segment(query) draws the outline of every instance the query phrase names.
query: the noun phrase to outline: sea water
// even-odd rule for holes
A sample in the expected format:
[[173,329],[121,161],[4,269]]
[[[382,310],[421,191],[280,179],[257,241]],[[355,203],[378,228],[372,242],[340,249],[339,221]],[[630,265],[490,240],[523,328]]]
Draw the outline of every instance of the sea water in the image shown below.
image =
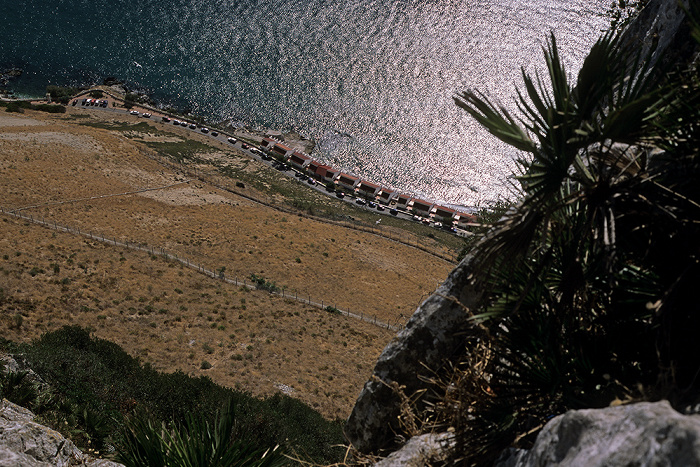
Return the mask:
[[544,72],[543,52],[550,32],[556,36],[567,69],[574,78],[589,48],[607,26],[608,0],[350,0],[342,2],[325,0],[24,0],[4,3],[0,11],[0,69],[20,67],[25,73],[11,84],[17,95],[43,96],[46,84],[97,84],[110,75],[148,92],[157,100],[184,108],[215,121],[229,120],[260,129],[292,130],[316,141],[313,157],[368,180],[438,202],[479,207],[510,195],[515,152],[497,141],[454,104],[453,95],[465,89],[479,89],[514,111],[515,88],[522,85],[521,70]]

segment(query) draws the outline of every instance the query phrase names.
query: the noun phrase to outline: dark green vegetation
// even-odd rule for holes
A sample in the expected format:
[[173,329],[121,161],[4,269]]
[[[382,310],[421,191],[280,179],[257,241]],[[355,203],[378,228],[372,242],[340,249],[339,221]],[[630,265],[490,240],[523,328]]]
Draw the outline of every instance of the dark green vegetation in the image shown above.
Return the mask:
[[695,293],[700,280],[700,85],[697,69],[684,64],[675,69],[642,55],[612,32],[599,39],[589,53],[575,83],[569,83],[553,36],[545,52],[549,83],[523,72],[524,86],[517,99],[521,117],[516,118],[475,90],[456,95],[455,102],[498,138],[522,151],[519,177],[522,200],[505,214],[474,250],[473,263],[480,274],[477,280],[485,295],[481,308],[473,315],[460,370],[454,375],[441,407],[464,407],[460,410],[447,409],[442,422],[456,428],[459,464],[488,465],[503,448],[514,445],[526,447],[549,418],[571,409],[609,406],[610,402],[667,399],[678,409],[700,401],[700,339],[700,304]]
[[22,113],[25,109],[41,111],[49,113],[65,113],[67,109],[62,105],[42,104],[34,105],[27,101],[0,101],[0,107],[5,107],[7,112]]
[[235,438],[236,414],[232,405],[228,402],[222,412],[217,413],[215,421],[211,424],[192,414],[186,414],[184,424],[154,426],[150,420],[142,418],[131,421],[125,436],[126,449],[118,455],[118,459],[128,467],[227,467],[231,466],[252,467],[269,467],[286,465],[288,461],[277,446],[267,449],[254,447],[251,443],[247,443]]
[[[23,404],[39,415],[39,421],[53,427],[73,439],[83,450],[89,447],[103,453],[112,445],[123,459],[133,459],[160,443],[172,443],[173,450],[166,449],[164,455],[170,455],[167,465],[218,465],[213,457],[204,457],[201,462],[183,463],[178,456],[192,456],[196,453],[210,452],[207,448],[218,442],[215,452],[223,456],[232,456],[229,447],[246,459],[260,459],[264,451],[280,446],[265,458],[267,463],[243,463],[239,465],[277,465],[282,451],[298,459],[308,459],[318,463],[330,463],[341,459],[345,449],[337,447],[343,440],[340,421],[328,422],[319,414],[295,399],[280,394],[261,401],[241,392],[217,386],[208,377],[192,378],[182,373],[162,374],[130,357],[117,344],[91,337],[88,330],[73,326],[43,335],[40,339],[26,346],[6,341],[0,342],[0,350],[14,354],[21,353],[31,368],[51,387],[40,391],[21,374],[5,375],[0,383],[3,396]],[[184,431],[197,434],[188,439],[183,436]],[[144,437],[148,437],[153,444],[146,446]],[[157,463],[143,464],[136,463],[131,465],[166,465]]]
[[[79,89],[74,87],[65,87],[61,86],[49,85],[46,89],[46,93],[50,95],[52,100],[64,105],[69,103],[72,96],[78,93]],[[92,97],[102,97],[100,96],[91,96]]]

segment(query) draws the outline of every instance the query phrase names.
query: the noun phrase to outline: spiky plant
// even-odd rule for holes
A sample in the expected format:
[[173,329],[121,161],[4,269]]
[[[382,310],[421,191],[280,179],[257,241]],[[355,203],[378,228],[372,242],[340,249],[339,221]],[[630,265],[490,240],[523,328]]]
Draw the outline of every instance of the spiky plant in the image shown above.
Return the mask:
[[[600,37],[588,55],[574,84],[569,82],[553,34],[544,53],[549,83],[523,72],[524,92],[517,91],[518,118],[477,91],[464,91],[454,101],[499,139],[523,152],[519,161],[521,202],[504,216],[477,248],[482,287],[490,293],[481,312],[472,318],[488,329],[486,369],[465,385],[469,417],[461,417],[459,445],[469,447],[461,461],[479,464],[515,441],[526,442],[550,417],[571,408],[605,406],[615,399],[668,397],[677,403],[700,397],[700,341],[694,337],[700,330],[700,305],[693,292],[700,280],[700,88],[696,71],[675,72],[630,50],[615,32]],[[489,387],[475,398],[474,387]]]
[[270,467],[285,465],[288,459],[281,452],[278,446],[268,448],[256,446],[235,439],[234,434],[235,418],[234,407],[230,402],[221,412],[217,412],[216,420],[211,424],[200,416],[188,413],[182,425],[166,426],[156,426],[146,418],[136,418],[130,423],[124,436],[126,449],[118,454],[118,459],[127,466],[142,467]]

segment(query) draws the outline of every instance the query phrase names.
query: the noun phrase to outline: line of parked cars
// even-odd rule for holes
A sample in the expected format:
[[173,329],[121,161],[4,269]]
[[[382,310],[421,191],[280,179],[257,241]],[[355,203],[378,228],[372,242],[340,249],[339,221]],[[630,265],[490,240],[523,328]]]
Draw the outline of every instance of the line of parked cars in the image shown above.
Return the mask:
[[[82,107],[83,106],[94,106],[106,108],[108,105],[108,101],[106,100],[102,100],[90,98],[85,98],[80,101]],[[77,104],[78,100],[77,99],[73,101],[72,105],[74,106]]]

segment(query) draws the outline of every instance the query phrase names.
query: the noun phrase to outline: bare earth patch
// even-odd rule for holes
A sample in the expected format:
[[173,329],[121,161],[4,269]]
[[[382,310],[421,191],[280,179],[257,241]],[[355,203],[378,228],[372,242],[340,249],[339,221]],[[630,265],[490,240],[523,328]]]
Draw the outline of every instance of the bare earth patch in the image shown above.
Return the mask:
[[[124,242],[149,246],[155,252],[164,250],[214,271],[225,271],[226,277],[250,280],[252,274],[274,283],[290,297],[307,298],[393,324],[403,324],[421,301],[454,266],[422,251],[382,237],[276,210],[198,180],[191,180],[174,165],[163,165],[155,151],[119,133],[80,124],[96,118],[82,119],[29,112],[21,116],[0,116],[0,205],[5,209],[22,209],[21,213]],[[221,385],[243,389],[262,396],[281,391],[303,400],[328,417],[347,417],[378,356],[395,333],[362,321],[348,318],[260,291],[250,291],[209,277],[159,255],[119,248],[3,215],[0,219],[0,333],[10,340],[28,340],[69,323],[93,328],[95,335],[117,343],[131,354],[161,370],[208,376]],[[256,163],[220,145],[208,157],[224,158],[253,171]],[[165,141],[181,139],[180,128],[171,136],[158,136]],[[171,128],[155,124],[161,132]]]

